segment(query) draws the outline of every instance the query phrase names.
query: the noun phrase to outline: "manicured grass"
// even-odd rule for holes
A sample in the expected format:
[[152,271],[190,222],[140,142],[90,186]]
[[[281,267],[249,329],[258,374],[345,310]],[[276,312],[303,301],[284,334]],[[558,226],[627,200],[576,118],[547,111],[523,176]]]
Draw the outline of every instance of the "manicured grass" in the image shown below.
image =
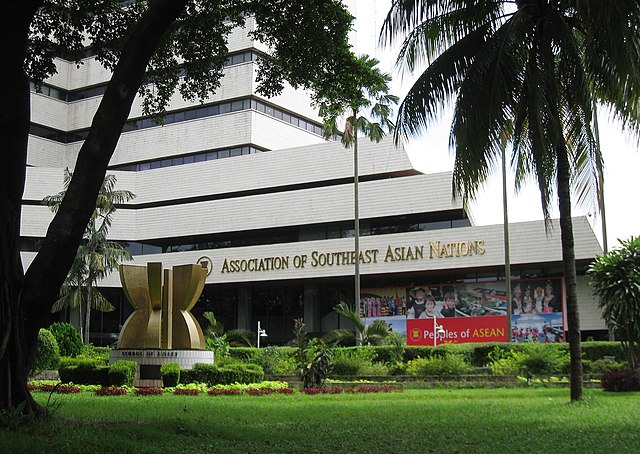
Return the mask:
[[[423,452],[468,453],[602,452],[613,453],[638,452],[640,445],[640,393],[606,393],[598,389],[587,389],[584,403],[568,404],[568,389],[519,389],[439,389],[370,394],[306,395],[301,394],[257,396],[186,396],[170,395],[137,397],[133,395],[101,397],[89,393],[62,395],[54,395],[58,416],[50,420],[37,422],[16,432],[0,431],[0,452],[110,452],[114,453],[135,452],[278,452],[419,453]],[[39,402],[45,403],[49,394],[37,393]]]

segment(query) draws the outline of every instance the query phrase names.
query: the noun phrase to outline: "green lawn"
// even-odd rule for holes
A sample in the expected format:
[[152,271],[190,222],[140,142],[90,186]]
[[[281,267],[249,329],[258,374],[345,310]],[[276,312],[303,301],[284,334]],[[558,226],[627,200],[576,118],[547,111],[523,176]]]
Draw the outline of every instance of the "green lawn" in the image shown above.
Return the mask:
[[[468,453],[552,453],[573,452],[586,453],[605,452],[609,453],[640,452],[640,393],[606,393],[600,390],[587,389],[584,404],[568,404],[568,389],[520,389],[412,390],[387,394],[293,395],[243,396],[122,396],[98,397],[86,392],[78,395],[54,395],[58,416],[48,421],[40,421],[16,432],[0,431],[0,452],[84,452],[138,453],[143,452],[311,452],[344,452],[419,453],[423,452]],[[45,404],[48,394],[36,393],[39,401]]]

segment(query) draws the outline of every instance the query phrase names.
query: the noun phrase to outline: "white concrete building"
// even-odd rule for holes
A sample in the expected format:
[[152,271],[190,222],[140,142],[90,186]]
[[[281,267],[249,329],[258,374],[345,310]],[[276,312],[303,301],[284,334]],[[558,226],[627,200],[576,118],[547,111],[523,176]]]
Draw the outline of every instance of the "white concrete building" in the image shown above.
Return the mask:
[[[110,165],[121,189],[129,189],[138,196],[116,213],[110,237],[125,243],[138,264],[161,261],[165,267],[201,261],[210,268],[205,291],[193,314],[211,310],[226,327],[254,328],[259,320],[275,344],[290,340],[293,319],[303,317],[310,332],[324,332],[340,324],[332,308],[338,301],[353,301],[353,152],[322,138],[320,120],[305,93],[288,89],[280,96],[268,100],[255,93],[255,56],[264,49],[240,32],[232,34],[229,44],[230,56],[220,90],[202,105],[173,99],[164,126],[158,126],[142,115],[139,103],[135,103]],[[389,139],[379,144],[360,140],[361,269],[363,294],[369,289],[410,289],[417,285],[440,288],[440,300],[446,291],[463,289],[458,284],[504,289],[503,225],[477,226],[461,202],[451,198],[451,173],[424,175],[414,169],[402,148],[396,148]],[[24,263],[28,266],[52,216],[38,201],[61,190],[64,167],[72,167],[110,75],[91,57],[77,70],[74,63],[57,60],[58,74],[45,83],[42,94],[32,93],[32,119],[22,229]],[[511,255],[513,279],[539,279],[544,283],[562,276],[559,226],[554,222],[546,232],[543,221],[511,224]],[[601,336],[605,329],[583,275],[585,267],[601,249],[586,218],[574,219],[582,330],[588,335]],[[131,311],[115,273],[101,285],[118,310],[113,313],[96,313],[92,325],[92,341],[106,344]],[[471,315],[459,306],[459,316]],[[386,315],[399,315],[397,306]],[[544,286],[531,281],[531,289]]]

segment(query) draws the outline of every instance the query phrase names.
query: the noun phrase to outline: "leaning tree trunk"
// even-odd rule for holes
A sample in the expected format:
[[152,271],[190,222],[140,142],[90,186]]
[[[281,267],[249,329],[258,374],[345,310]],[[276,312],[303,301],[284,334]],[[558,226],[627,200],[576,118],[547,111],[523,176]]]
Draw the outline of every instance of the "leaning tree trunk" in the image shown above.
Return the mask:
[[569,162],[566,146],[564,142],[558,151],[558,168],[557,177],[562,251],[564,278],[565,282],[567,326],[570,357],[570,396],[572,401],[582,400],[583,391],[583,374],[579,314],[577,296],[575,257],[571,212],[570,181]]
[[0,409],[11,409],[26,401],[25,413],[41,413],[42,409],[33,400],[27,388],[27,379],[39,328],[47,325],[51,307],[75,257],[75,253],[94,208],[96,199],[110,160],[138,89],[143,82],[147,65],[167,30],[183,10],[187,0],[158,0],[151,3],[148,11],[142,15],[126,44],[93,121],[91,130],[79,153],[73,177],[64,200],[50,225],[41,248],[25,274],[22,268],[19,250],[21,204],[25,178],[30,102],[28,80],[24,72],[29,25],[42,1],[3,2],[0,11],[0,42],[4,47],[5,98],[0,105],[0,126],[4,131],[0,171],[0,327]]

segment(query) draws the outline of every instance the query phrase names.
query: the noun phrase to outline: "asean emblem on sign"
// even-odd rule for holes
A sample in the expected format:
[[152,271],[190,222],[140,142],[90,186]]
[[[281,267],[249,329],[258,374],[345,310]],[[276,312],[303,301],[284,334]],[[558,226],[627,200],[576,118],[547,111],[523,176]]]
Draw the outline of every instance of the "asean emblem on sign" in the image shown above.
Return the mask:
[[206,256],[203,256],[198,259],[196,263],[198,263],[204,270],[205,268],[206,276],[210,275],[213,269],[213,264],[212,259]]
[[421,338],[421,330],[417,328],[413,328],[410,333],[411,339],[415,341],[419,341]]

